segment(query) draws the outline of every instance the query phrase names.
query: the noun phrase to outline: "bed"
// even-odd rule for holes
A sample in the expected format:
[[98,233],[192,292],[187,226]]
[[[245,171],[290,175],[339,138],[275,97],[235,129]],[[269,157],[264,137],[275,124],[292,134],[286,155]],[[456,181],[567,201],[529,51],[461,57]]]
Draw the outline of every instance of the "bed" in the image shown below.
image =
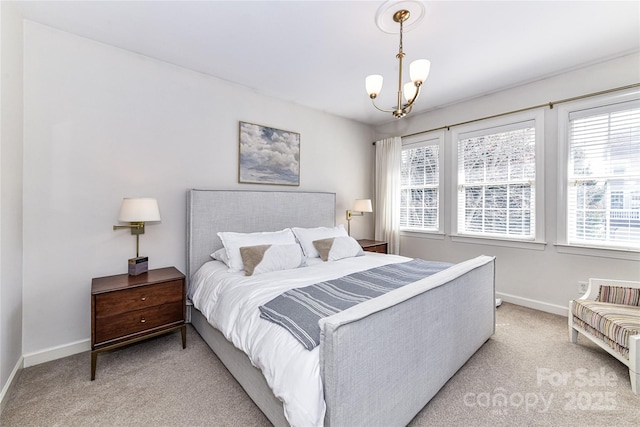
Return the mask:
[[[461,263],[429,277],[321,320],[320,345],[308,354],[314,357],[321,397],[320,419],[309,423],[302,418],[292,418],[291,402],[283,403],[281,394],[269,373],[258,368],[262,362],[253,360],[242,351],[242,343],[210,324],[211,313],[191,307],[190,322],[270,421],[277,426],[309,424],[333,426],[382,425],[406,425],[483,344],[491,337],[495,329],[494,261],[492,257],[481,256]],[[250,232],[275,231],[290,227],[335,227],[335,194],[319,192],[295,192],[190,190],[188,194],[187,259],[187,275],[189,282],[207,268],[218,269],[210,255],[223,246],[217,234],[221,231]],[[376,265],[398,261],[394,256],[368,253],[360,262]],[[355,260],[346,260],[343,269],[356,269]],[[320,271],[321,267],[314,265],[307,269]]]

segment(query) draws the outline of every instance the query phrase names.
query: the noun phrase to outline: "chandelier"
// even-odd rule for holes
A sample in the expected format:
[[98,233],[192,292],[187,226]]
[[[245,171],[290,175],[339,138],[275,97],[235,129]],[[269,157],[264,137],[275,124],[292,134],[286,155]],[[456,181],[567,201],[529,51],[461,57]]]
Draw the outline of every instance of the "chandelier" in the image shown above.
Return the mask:
[[[420,93],[422,85],[427,78],[430,70],[430,61],[425,59],[419,59],[412,62],[409,67],[411,82],[404,84],[404,89],[402,84],[403,66],[403,59],[406,55],[403,51],[403,26],[410,16],[410,11],[403,9],[394,13],[393,17],[393,21],[399,23],[400,29],[399,50],[396,56],[399,62],[399,70],[396,106],[392,109],[383,109],[377,106],[375,100],[382,88],[384,78],[380,75],[371,75],[367,76],[365,82],[366,90],[373,103],[374,107],[383,112],[391,112],[395,118],[401,118],[410,113],[412,108]],[[406,102],[407,103],[403,103],[403,95]]]

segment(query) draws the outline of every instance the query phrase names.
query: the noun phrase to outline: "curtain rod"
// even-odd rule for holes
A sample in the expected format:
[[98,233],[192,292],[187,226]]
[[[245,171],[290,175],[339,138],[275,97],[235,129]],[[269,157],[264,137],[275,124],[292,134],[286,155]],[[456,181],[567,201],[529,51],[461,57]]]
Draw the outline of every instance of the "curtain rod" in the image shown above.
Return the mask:
[[[459,126],[485,120],[504,116],[517,113],[540,108],[547,107],[547,106],[552,110],[554,105],[578,100],[619,91],[633,88],[640,87],[640,83],[639,83],[629,85],[606,90],[564,99],[550,102],[545,104],[541,104],[507,112],[496,114],[462,122],[454,123],[456,124],[446,125],[430,129],[401,136],[403,138],[417,135],[443,129],[450,130],[451,127]],[[371,144],[376,145],[375,141]]]

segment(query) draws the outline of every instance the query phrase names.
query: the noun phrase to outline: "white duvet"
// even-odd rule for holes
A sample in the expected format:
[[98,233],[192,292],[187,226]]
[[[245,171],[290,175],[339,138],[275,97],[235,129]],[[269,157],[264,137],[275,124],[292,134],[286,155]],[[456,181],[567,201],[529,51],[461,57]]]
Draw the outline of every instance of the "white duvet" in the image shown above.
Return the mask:
[[289,289],[308,285],[383,265],[410,260],[404,257],[366,252],[365,256],[344,259],[333,262],[323,262],[318,258],[306,260],[310,266],[289,270],[271,272],[255,276],[245,276],[243,272],[228,272],[228,267],[219,261],[212,261],[203,265],[192,278],[188,295],[194,305],[207,319],[209,323],[222,332],[227,339],[248,355],[253,365],[261,370],[276,397],[283,402],[285,417],[292,426],[322,426],[324,422],[325,406],[319,368],[319,346],[311,351],[306,350],[285,328],[260,318],[259,307]]

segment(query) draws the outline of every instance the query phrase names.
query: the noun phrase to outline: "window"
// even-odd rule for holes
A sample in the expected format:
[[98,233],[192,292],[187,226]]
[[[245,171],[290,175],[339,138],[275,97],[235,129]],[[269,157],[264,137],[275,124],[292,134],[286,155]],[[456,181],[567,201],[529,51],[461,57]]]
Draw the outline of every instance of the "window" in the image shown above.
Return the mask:
[[561,116],[561,132],[565,140],[566,199],[564,203],[566,224],[563,239],[570,245],[622,249],[640,249],[640,131],[640,101],[635,91],[635,100],[632,94],[616,95],[585,101],[567,106],[563,110]]
[[402,230],[436,232],[441,231],[440,210],[441,203],[440,178],[440,160],[442,133],[417,136],[403,140],[401,174],[401,187],[400,226]]
[[542,147],[542,129],[543,113],[539,111],[504,117],[498,120],[486,120],[453,132],[453,141],[456,147],[454,157],[457,180],[456,217],[457,235],[464,236],[529,241],[541,240],[543,229],[537,230],[538,222],[542,222],[542,202],[537,193],[542,191],[537,184],[539,158]]

